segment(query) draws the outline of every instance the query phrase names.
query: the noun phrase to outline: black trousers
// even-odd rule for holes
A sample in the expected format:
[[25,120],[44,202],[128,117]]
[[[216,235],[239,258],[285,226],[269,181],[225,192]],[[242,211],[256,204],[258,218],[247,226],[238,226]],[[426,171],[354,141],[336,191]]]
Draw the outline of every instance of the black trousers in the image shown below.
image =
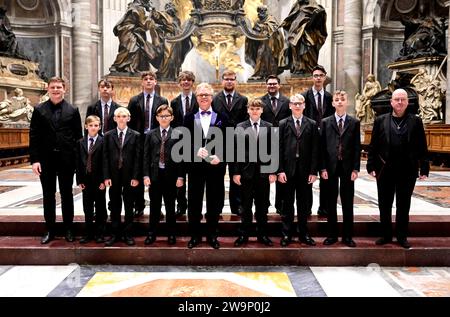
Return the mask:
[[378,195],[378,201],[380,213],[381,231],[381,235],[387,239],[391,239],[393,235],[392,224],[392,208],[394,197],[396,198],[396,237],[399,239],[405,239],[408,234],[409,215],[411,200],[416,181],[416,173],[409,171],[404,171],[386,166],[377,181]]
[[193,163],[188,174],[189,179],[188,190],[188,221],[189,231],[192,237],[200,238],[202,235],[200,223],[202,218],[203,197],[206,190],[206,234],[208,238],[215,238],[218,234],[218,225],[219,219],[224,203],[224,173],[225,165],[221,164],[214,166],[205,162]]
[[74,173],[74,169],[62,163],[61,155],[60,152],[54,152],[48,162],[41,162],[42,172],[40,176],[40,179],[43,192],[43,200],[44,214],[47,230],[52,233],[55,234],[56,210],[56,200],[55,196],[56,192],[56,181],[58,180],[59,187],[61,198],[61,205],[63,221],[66,230],[71,229],[73,224],[74,210],[73,196],[72,189]]
[[310,192],[312,188],[312,184],[308,184],[308,176],[297,171],[301,169],[297,167],[294,177],[290,178],[284,186],[284,200],[283,209],[281,214],[282,218],[282,232],[283,236],[291,237],[293,233],[294,211],[294,202],[296,198],[297,210],[297,234],[301,237],[305,236],[308,232],[307,227],[307,219],[309,215],[309,210]]
[[[122,235],[127,236],[131,235],[132,226],[133,222],[133,207],[135,199],[136,192],[136,188],[131,186],[131,179],[123,177],[119,171],[118,175],[112,179],[112,185],[109,190],[111,199],[111,220],[112,234],[116,236],[120,236]],[[125,214],[124,223],[122,228],[121,221],[122,199],[124,204]]]
[[149,231],[149,235],[156,235],[157,233],[158,225],[160,221],[160,216],[162,203],[162,199],[164,199],[166,213],[167,235],[175,235],[176,220],[175,215],[175,201],[177,188],[176,185],[177,177],[169,177],[164,169],[159,169],[158,179],[152,182],[149,189],[150,203]]
[[241,179],[240,194],[241,195],[243,211],[241,217],[241,225],[239,229],[239,235],[248,237],[253,218],[252,206],[254,202],[255,208],[256,230],[257,236],[263,236],[267,235],[267,224],[268,216],[267,218],[269,203],[268,203],[270,192],[270,185],[268,175],[260,175],[260,173],[255,173],[252,179]]
[[187,210],[187,206],[186,189],[186,179],[182,187],[177,187],[176,190],[176,195],[177,205],[180,210]]
[[[105,194],[107,190],[99,190],[99,183],[88,178],[85,183],[85,188],[83,191],[83,208],[85,216],[86,231],[87,235],[92,236],[95,234],[104,234],[107,217],[106,202]],[[95,217],[94,214],[94,207],[95,209]]]
[[342,161],[337,163],[336,172],[333,174],[328,173],[329,179],[328,177],[329,200],[327,204],[327,209],[328,215],[327,219],[328,223],[328,237],[337,238],[338,236],[337,209],[337,202],[338,194],[340,195],[343,215],[343,227],[342,238],[353,238],[353,212],[354,190],[354,183],[351,179],[351,173],[345,173],[342,168]]

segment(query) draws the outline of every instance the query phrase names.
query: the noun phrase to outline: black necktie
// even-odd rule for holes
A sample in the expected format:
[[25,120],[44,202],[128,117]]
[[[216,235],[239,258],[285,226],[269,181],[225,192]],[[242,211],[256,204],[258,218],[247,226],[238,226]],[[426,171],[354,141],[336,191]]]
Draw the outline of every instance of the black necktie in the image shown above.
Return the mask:
[[300,121],[298,118],[296,121],[296,125],[295,125],[297,137],[296,150],[296,155],[297,159],[299,157],[300,147],[300,140],[299,142],[300,134],[300,130],[301,128]]
[[167,133],[166,129],[163,129],[162,132],[161,140],[160,151],[160,157],[159,159],[160,163],[164,164],[165,162],[165,144],[167,137]]
[[319,121],[318,119],[319,123],[320,123],[323,117],[323,116],[322,99],[321,94],[319,91],[317,94],[317,107],[319,115]]
[[343,120],[341,117],[339,120],[338,127],[340,136],[339,134],[338,154],[338,160],[342,160],[343,158],[343,149],[342,142],[343,124]]
[[258,124],[259,123],[255,122],[253,124],[254,131],[256,136],[258,136]]
[[119,136],[119,147],[120,145],[119,153],[119,157],[118,168],[121,169],[123,164],[123,157],[122,153],[123,145],[123,131],[120,131]]
[[231,94],[227,94],[227,106],[228,110],[231,110],[232,104],[232,96]]
[[88,155],[86,165],[86,169],[88,174],[90,174],[92,171],[92,152],[94,144],[94,138],[89,138],[89,142],[90,142],[88,150]]
[[145,110],[144,114],[145,118],[145,124],[144,129],[147,130],[150,128],[150,94],[147,94],[145,105]]
[[271,97],[271,103],[273,112],[275,113],[277,109],[277,98],[275,97]]
[[104,108],[103,119],[103,129],[102,129],[104,133],[108,131],[108,123],[109,113],[108,104],[105,104]]
[[296,121],[296,129],[297,137],[301,136],[300,135],[300,127],[301,129],[300,121],[298,118]]
[[189,100],[189,96],[186,96],[185,99],[185,114],[191,112],[190,104]]

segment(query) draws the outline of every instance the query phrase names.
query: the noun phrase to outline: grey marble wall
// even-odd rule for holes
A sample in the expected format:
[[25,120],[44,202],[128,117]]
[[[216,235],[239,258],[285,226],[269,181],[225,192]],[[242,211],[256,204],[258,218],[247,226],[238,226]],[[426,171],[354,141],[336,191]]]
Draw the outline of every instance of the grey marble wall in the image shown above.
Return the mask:
[[39,68],[41,77],[50,77],[55,75],[55,41],[54,37],[42,38],[24,38],[16,37],[21,51],[33,61],[37,62],[40,64]]
[[387,68],[387,64],[395,61],[395,59],[399,56],[399,52],[402,45],[402,41],[393,41],[379,40],[378,49],[378,61],[377,78],[383,88],[391,81],[392,72]]

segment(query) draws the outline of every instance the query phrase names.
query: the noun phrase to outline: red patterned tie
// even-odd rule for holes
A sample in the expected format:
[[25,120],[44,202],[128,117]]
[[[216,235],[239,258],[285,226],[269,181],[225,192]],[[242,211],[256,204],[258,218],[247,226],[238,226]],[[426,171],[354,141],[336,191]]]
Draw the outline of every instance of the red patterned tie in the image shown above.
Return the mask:
[[90,174],[92,171],[92,154],[94,143],[94,138],[89,138],[90,144],[88,150],[88,155],[86,165],[86,169],[88,174]]
[[146,130],[150,129],[150,94],[147,94],[145,105],[145,109],[144,113],[145,119],[145,124],[144,129]]
[[119,157],[118,168],[121,169],[123,165],[123,157],[122,153],[123,145],[123,131],[120,131],[119,136],[119,143],[120,147],[119,152]]
[[105,104],[104,108],[103,119],[103,133],[107,132],[108,131],[108,127],[109,111],[108,107],[109,108],[108,104]]
[[160,159],[159,159],[161,164],[165,164],[165,144],[167,137],[167,133],[166,129],[163,129],[162,132],[161,140],[160,151]]
[[338,127],[340,136],[339,134],[338,154],[338,160],[342,160],[343,158],[343,149],[342,142],[343,124],[343,120],[341,117],[339,120]]

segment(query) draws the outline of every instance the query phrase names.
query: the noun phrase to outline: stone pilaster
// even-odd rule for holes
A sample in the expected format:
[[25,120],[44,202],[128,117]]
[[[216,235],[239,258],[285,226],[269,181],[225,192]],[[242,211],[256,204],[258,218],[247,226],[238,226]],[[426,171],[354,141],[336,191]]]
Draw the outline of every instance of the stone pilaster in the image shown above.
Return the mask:
[[[447,84],[446,97],[445,114],[444,123],[446,124],[450,124],[450,67],[447,66]],[[447,47],[447,51],[449,54],[450,50],[450,36],[448,38]],[[450,15],[450,1],[446,1],[445,3],[446,7],[449,7],[449,17]],[[449,35],[450,33],[450,23],[449,25]],[[447,58],[447,65],[449,65],[449,62]]]
[[348,113],[354,115],[355,111],[355,104],[354,97],[361,89],[361,79],[362,73],[361,69],[362,61],[362,57],[361,44],[362,40],[361,36],[362,18],[362,2],[359,0],[345,0],[344,15],[344,26],[343,47],[345,56],[344,63],[344,87],[335,87],[338,89],[344,89],[348,94],[349,106]]
[[73,71],[71,88],[73,91],[73,104],[78,107],[83,118],[84,118],[87,106],[89,105],[92,100],[92,88],[91,38],[91,0],[72,0],[73,15],[72,49],[73,55]]

